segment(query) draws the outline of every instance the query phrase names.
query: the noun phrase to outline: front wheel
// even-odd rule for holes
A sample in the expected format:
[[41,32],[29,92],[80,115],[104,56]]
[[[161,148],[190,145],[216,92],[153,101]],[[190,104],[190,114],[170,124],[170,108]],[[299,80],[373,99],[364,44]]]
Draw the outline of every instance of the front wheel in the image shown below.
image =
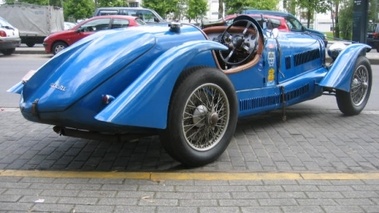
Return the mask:
[[216,69],[203,67],[188,70],[183,73],[176,84],[170,103],[169,109],[168,124],[167,128],[161,137],[161,141],[167,152],[175,159],[187,166],[191,167],[204,165],[217,159],[226,149],[234,134],[237,122],[237,100],[233,85],[224,73]]
[[14,53],[15,52],[15,48],[11,48],[11,49],[2,50],[1,52],[5,55],[10,55]]
[[65,43],[63,42],[57,42],[53,45],[52,50],[52,52],[54,55],[61,51],[67,47],[69,46]]
[[372,83],[372,72],[371,68],[370,63],[366,57],[361,56],[357,59],[350,86],[350,91],[348,92],[337,90],[336,93],[337,103],[340,111],[346,115],[357,115],[363,110],[367,103],[370,95]]

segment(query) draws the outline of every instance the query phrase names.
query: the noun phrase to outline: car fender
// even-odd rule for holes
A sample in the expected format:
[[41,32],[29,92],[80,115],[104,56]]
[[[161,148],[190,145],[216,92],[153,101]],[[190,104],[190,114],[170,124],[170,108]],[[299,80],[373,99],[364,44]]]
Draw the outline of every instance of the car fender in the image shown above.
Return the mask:
[[349,92],[351,83],[352,74],[355,68],[355,62],[360,55],[365,55],[367,48],[370,48],[370,46],[363,44],[351,44],[339,54],[332,66],[330,68],[328,72],[320,82],[319,85],[324,87],[333,88],[344,91]]
[[113,101],[99,113],[94,118],[98,120],[115,124],[120,125],[165,129],[167,124],[167,117],[171,94],[177,79],[186,66],[195,56],[204,51],[211,50],[227,50],[227,47],[217,42],[206,40],[198,40],[185,43],[167,50],[152,63],[141,76],[140,76]]

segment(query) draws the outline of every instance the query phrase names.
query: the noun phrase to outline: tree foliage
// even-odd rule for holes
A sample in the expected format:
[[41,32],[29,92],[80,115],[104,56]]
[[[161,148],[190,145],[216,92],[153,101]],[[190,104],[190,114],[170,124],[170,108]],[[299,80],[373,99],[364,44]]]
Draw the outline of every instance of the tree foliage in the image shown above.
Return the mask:
[[250,8],[266,10],[276,10],[276,7],[279,1],[280,0],[267,0],[263,1],[251,0],[224,0],[225,4],[226,13],[229,14],[240,13],[243,8]]
[[144,0],[142,6],[148,8],[155,10],[155,11],[163,17],[166,18],[167,14],[172,13],[178,13],[179,9],[178,7],[179,5],[179,0]]
[[188,0],[188,8],[186,12],[186,16],[189,21],[192,22],[190,21],[194,19],[197,21],[198,18],[200,18],[206,14],[207,10],[207,1],[203,0]]
[[65,0],[64,3],[64,15],[66,20],[70,17],[71,17],[76,20],[80,19],[84,19],[92,16],[94,12],[95,8],[95,4],[93,0]]
[[121,0],[95,0],[95,3],[96,7],[124,7],[128,6],[128,5],[127,1]]
[[307,21],[307,25],[308,29],[310,27],[310,23],[313,18],[313,15],[316,13],[324,13],[331,10],[331,1],[333,0],[291,0],[292,4],[294,4],[299,8],[305,10],[305,17]]

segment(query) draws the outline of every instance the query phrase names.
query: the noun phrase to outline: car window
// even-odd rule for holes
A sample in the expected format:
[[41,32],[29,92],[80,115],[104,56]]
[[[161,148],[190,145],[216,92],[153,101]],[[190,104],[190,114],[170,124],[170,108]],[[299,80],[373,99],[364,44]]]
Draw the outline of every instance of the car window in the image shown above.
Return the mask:
[[128,27],[130,23],[129,20],[125,19],[115,19],[114,18],[113,23],[111,28],[119,28]]
[[303,27],[301,23],[295,18],[293,17],[290,16],[286,17],[286,22],[288,26],[291,31],[303,31]]
[[96,19],[88,22],[82,25],[81,28],[85,31],[97,31],[109,29],[109,24],[111,19],[109,18],[105,18],[107,19]]
[[378,33],[379,31],[379,24],[375,24],[376,27],[375,32]]
[[99,14],[100,16],[105,15],[117,15],[118,11],[116,10],[102,10],[104,11],[100,11]]
[[137,17],[141,19],[142,21],[147,22],[160,22],[155,20],[156,17],[155,16],[151,11],[147,10],[139,10],[123,9],[119,11],[119,14],[124,15],[128,15]]
[[367,32],[375,32],[376,28],[377,28],[376,24],[372,23],[369,23],[367,28]]
[[135,18],[137,19],[135,20],[138,24],[139,25],[144,25],[147,23],[143,21],[139,18]]
[[276,19],[270,18],[268,20],[268,29],[281,28],[280,25],[281,24],[280,20]]
[[8,22],[4,19],[0,18],[0,27],[2,28],[13,29],[14,27]]
[[146,11],[142,10],[143,11],[138,11],[137,16],[141,19],[146,22],[155,22],[155,21],[154,17],[155,18],[154,14],[150,11]]

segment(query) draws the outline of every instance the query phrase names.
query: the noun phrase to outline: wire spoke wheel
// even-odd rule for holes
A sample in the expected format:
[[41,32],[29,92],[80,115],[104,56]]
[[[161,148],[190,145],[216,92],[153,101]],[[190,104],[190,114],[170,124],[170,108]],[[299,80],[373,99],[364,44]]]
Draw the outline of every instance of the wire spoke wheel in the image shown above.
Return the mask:
[[161,142],[165,149],[172,157],[186,166],[192,167],[201,166],[214,161],[224,152],[233,137],[237,125],[238,115],[238,109],[237,96],[233,85],[227,76],[221,71],[217,69],[208,67],[194,67],[183,72],[177,81],[170,103],[167,128],[161,135]]
[[372,72],[371,68],[370,63],[366,57],[360,55],[356,61],[355,68],[351,76],[350,91],[346,91],[338,90],[336,92],[336,96],[338,107],[343,114],[347,115],[356,115],[360,113],[365,107],[368,101],[370,95],[372,83]]
[[205,151],[210,149],[218,143],[226,131],[230,115],[229,103],[225,92],[218,86],[214,84],[204,84],[197,88],[190,96],[187,101],[183,115],[183,133],[189,146],[198,151]]
[[353,78],[351,86],[351,91],[350,93],[352,102],[357,106],[359,106],[364,100],[368,92],[369,76],[369,72],[367,68],[365,66],[361,65],[356,70],[353,76]]

